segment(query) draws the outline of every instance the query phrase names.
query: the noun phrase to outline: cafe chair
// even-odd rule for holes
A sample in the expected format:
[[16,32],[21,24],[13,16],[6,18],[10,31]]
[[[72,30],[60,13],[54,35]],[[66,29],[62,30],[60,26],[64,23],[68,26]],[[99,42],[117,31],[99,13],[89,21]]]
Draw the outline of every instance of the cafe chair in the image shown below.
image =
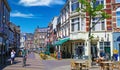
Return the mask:
[[75,61],[71,61],[70,66],[71,64],[71,70],[76,70],[76,68]]
[[84,61],[86,62],[82,64],[82,69],[89,70],[89,62],[88,61]]
[[76,64],[75,61],[71,61],[71,70],[79,70],[80,69],[79,65]]
[[108,69],[113,70],[112,65],[108,65],[106,64],[104,65],[103,66],[103,70],[108,70],[106,69],[110,70]]
[[113,69],[117,69],[120,70],[120,61],[116,61],[118,62],[114,62],[114,64],[112,66]]

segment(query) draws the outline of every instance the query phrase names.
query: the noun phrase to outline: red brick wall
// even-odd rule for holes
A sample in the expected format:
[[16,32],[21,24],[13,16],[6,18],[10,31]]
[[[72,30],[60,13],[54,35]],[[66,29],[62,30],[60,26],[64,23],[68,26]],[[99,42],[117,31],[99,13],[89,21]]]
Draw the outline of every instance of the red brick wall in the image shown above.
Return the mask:
[[[111,0],[106,0],[106,8],[105,10],[108,14],[112,14],[111,6],[112,8]],[[112,29],[112,25],[111,21],[112,19],[112,15],[110,18],[106,20],[106,26],[107,30],[111,30]],[[89,23],[88,19],[89,21],[88,17],[86,20],[86,31],[89,31]],[[88,16],[88,13],[86,13],[86,16]]]
[[[112,14],[111,6],[112,8],[111,0],[106,0],[106,9],[105,10],[107,14]],[[112,30],[112,22],[111,24],[112,20],[111,22],[112,18],[112,15],[109,19],[106,19],[106,23],[107,31]]]
[[115,3],[115,0],[112,0],[112,19],[113,29],[116,33],[117,32],[119,31],[120,33],[120,28],[117,28],[116,19],[116,10],[119,6],[120,8],[120,3]]

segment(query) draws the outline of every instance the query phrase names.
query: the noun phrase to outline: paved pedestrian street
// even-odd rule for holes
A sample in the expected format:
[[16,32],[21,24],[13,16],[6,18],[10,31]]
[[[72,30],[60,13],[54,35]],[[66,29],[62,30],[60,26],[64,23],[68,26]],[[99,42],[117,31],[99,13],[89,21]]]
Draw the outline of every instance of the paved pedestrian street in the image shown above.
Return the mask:
[[[67,59],[57,60],[41,60],[41,59],[38,54],[32,52],[28,57],[27,59],[27,63],[26,67],[22,67],[22,57],[16,57],[15,60],[14,64],[10,65],[8,65],[2,69],[0,69],[1,70],[71,70],[70,67],[70,63],[71,59]],[[91,70],[99,70],[101,69],[97,66],[94,66],[89,69]]]
[[[39,57],[35,57],[35,56],[32,52],[28,57],[27,60],[26,67],[22,67],[22,58],[20,57],[15,58],[15,60],[14,64],[6,66],[3,70],[43,70],[44,66],[42,63],[42,62]],[[39,55],[35,55],[37,56]]]

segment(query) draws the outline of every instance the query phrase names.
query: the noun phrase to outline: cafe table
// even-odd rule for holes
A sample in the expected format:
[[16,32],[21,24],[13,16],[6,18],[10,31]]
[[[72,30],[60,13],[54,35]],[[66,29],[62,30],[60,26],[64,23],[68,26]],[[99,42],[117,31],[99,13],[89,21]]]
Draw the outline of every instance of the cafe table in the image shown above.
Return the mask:
[[79,66],[80,70],[82,70],[83,63],[84,65],[86,61],[75,61],[75,64]]
[[112,65],[113,65],[114,62],[112,61],[103,61],[100,63],[101,69],[102,70],[102,68],[105,69],[103,68],[107,68],[107,70],[108,70],[112,69],[113,70]]

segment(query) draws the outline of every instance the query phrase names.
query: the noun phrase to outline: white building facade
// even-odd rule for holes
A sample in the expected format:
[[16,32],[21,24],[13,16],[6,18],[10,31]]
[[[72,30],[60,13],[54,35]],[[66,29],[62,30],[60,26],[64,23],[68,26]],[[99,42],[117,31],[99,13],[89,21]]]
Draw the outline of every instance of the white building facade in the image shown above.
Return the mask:
[[24,48],[25,47],[25,43],[26,35],[25,33],[21,33],[20,40],[20,48]]
[[[110,19],[100,20],[102,21],[98,22],[92,30],[91,34],[93,38],[92,37],[91,45],[91,49],[89,50],[88,40],[89,24],[88,19],[84,17],[90,16],[86,14],[88,13],[83,12],[79,11],[81,12],[76,12],[76,10],[78,7],[82,8],[83,6],[77,1],[79,0],[67,0],[66,4],[65,4],[60,13],[60,15],[58,19],[57,28],[57,38],[58,38],[62,39],[60,41],[64,40],[65,38],[69,38],[69,39],[62,43],[60,45],[59,50],[64,51],[66,52],[65,56],[69,57],[82,58],[85,56],[86,56],[86,59],[89,55],[89,51],[91,51],[91,56],[92,58],[96,58],[96,57],[100,56],[100,51],[103,50],[107,55],[108,53],[110,58],[111,58],[113,54],[114,45],[113,40],[113,34],[115,30],[114,28],[117,28],[116,22],[114,22],[114,19],[116,19],[114,13],[116,10],[115,11],[113,10],[114,6],[112,5],[117,3],[114,1],[116,0],[97,0],[97,4],[104,4],[105,6],[105,11],[109,14],[110,14],[114,15],[114,17],[110,17]],[[92,21],[93,24],[95,22],[99,19],[97,18],[93,18]],[[59,44],[57,45],[58,47],[59,45]],[[61,42],[56,42],[59,43]],[[111,4],[112,2],[113,4]],[[118,3],[117,4],[118,6]]]

